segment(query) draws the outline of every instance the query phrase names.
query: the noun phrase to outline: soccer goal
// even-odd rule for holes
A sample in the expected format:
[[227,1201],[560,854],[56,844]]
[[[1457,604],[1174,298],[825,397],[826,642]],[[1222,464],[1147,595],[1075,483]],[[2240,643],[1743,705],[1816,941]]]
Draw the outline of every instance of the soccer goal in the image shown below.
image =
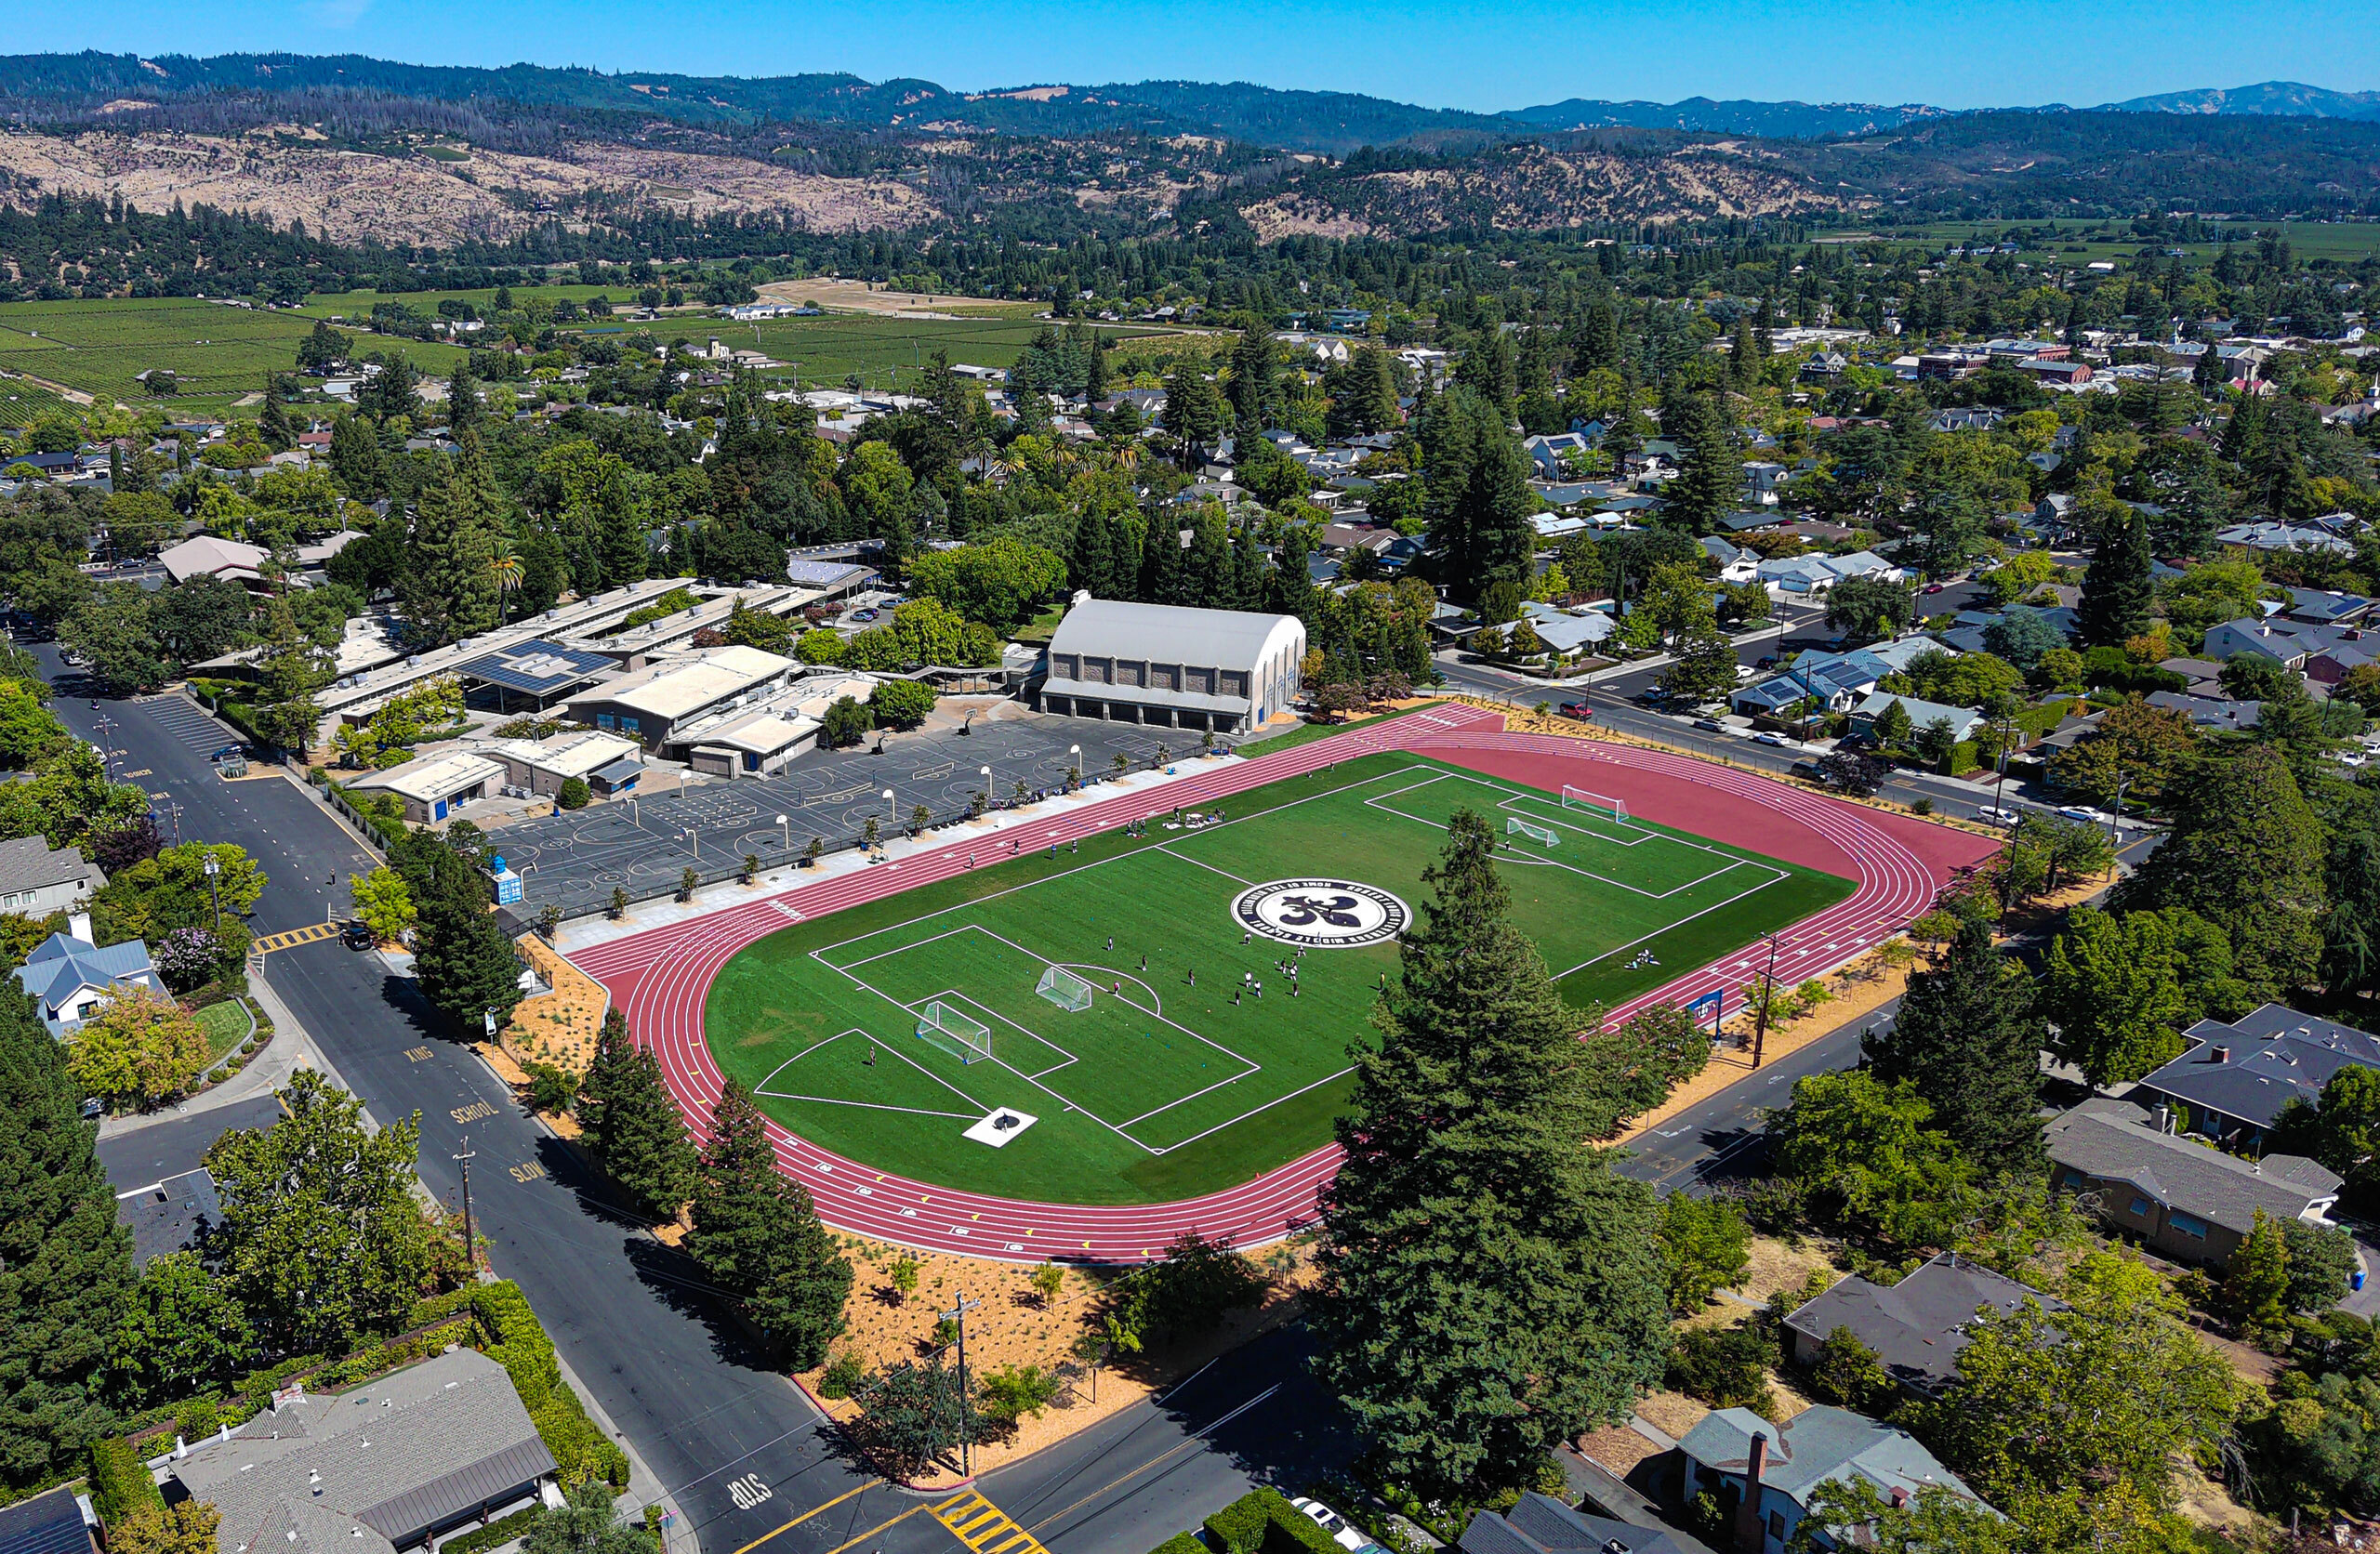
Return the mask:
[[915,1034],[965,1064],[992,1056],[989,1028],[949,1007],[937,999],[920,1007]]
[[1565,784],[1562,792],[1563,808],[1603,814],[1620,823],[1627,823],[1630,818],[1623,800],[1607,797]]
[[1036,993],[1066,1011],[1080,1012],[1091,1007],[1093,989],[1085,980],[1053,964],[1046,969],[1037,984]]
[[1508,837],[1514,835],[1525,836],[1549,848],[1558,845],[1558,835],[1553,828],[1530,823],[1516,817],[1508,817],[1506,832]]

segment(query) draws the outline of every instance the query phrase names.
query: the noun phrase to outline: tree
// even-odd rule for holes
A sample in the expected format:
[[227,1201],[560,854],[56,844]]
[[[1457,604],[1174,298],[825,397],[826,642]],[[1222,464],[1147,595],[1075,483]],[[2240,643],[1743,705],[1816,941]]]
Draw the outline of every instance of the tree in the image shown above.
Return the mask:
[[1871,1231],[1904,1247],[1954,1245],[1958,1221],[1969,1195],[1975,1169],[1945,1134],[1931,1126],[1934,1111],[1907,1081],[1888,1083],[1864,1069],[1811,1075],[1794,1084],[1790,1105],[1766,1116],[1772,1159],[1779,1175],[1808,1193],[1819,1217]]
[[1871,719],[1871,735],[1877,746],[1888,750],[1906,747],[1915,732],[1913,721],[1905,705],[1897,696]]
[[2297,785],[2281,751],[2255,744],[2227,757],[2194,761],[2188,780],[2176,784],[2174,823],[2164,841],[2112,895],[2112,909],[2186,907],[2224,930],[2232,947],[2236,975],[2263,1000],[2312,981],[2323,950],[2321,925],[2328,904],[2323,872],[2327,849],[2325,828]]
[[1881,578],[1854,576],[1841,580],[1826,595],[1826,620],[1829,626],[1866,641],[1888,636],[1906,628],[1915,616],[1915,590],[1908,585]]
[[1738,1284],[1748,1269],[1751,1229],[1740,1208],[1724,1197],[1698,1198],[1680,1192],[1664,1200],[1659,1235],[1670,1264],[1669,1309],[1679,1316],[1689,1315],[1705,1308],[1719,1290]]
[[2099,723],[2050,762],[2052,778],[2062,786],[2082,793],[2103,808],[2115,805],[2119,780],[2127,797],[2152,804],[2164,797],[2176,773],[2184,769],[2202,745],[2201,734],[2186,711],[2152,705],[2135,697],[2108,710]]
[[1453,816],[1444,854],[1423,877],[1435,895],[1400,945],[1402,973],[1375,1013],[1382,1044],[1355,1049],[1356,1093],[1337,1131],[1347,1159],[1323,1196],[1323,1281],[1316,1302],[1319,1375],[1377,1443],[1387,1471],[1431,1492],[1532,1482],[1552,1446],[1598,1420],[1620,1418],[1659,1374],[1666,1342],[1666,1284],[1649,1195],[1587,1142],[1609,1128],[1617,1100],[1601,1086],[1532,943],[1508,920],[1509,892],[1494,867],[1495,834],[1484,818],[1465,810]]
[[1525,584],[1531,578],[1537,535],[1531,518],[1540,504],[1527,482],[1532,465],[1497,406],[1470,388],[1458,388],[1435,400],[1419,432],[1426,476],[1424,507],[1439,574],[1459,598],[1473,599],[1497,583]]
[[491,628],[496,622],[499,603],[498,584],[489,565],[498,542],[505,495],[481,453],[477,434],[466,433],[461,450],[421,494],[414,522],[408,564],[396,580],[401,603],[409,623],[423,636],[442,644]]
[[729,1080],[713,1110],[711,1140],[703,1152],[693,1204],[694,1228],[685,1244],[694,1257],[781,1351],[791,1370],[809,1370],[823,1362],[828,1343],[844,1330],[842,1309],[853,1274],[819,1221],[805,1189],[778,1172],[762,1115],[741,1083]]
[[420,1293],[430,1264],[429,1227],[413,1195],[418,1143],[417,1117],[370,1132],[364,1125],[362,1103],[311,1069],[299,1068],[277,1095],[286,1113],[268,1130],[236,1130],[223,1136],[205,1155],[222,1207],[220,1240],[214,1248],[230,1288],[268,1345],[285,1354],[341,1350],[361,1333],[398,1331]]
[[2065,636],[2038,612],[2021,605],[2009,607],[1985,627],[1984,642],[1988,652],[2023,670],[2031,670],[2047,652],[2066,645]]
[[207,1044],[194,1019],[176,1001],[145,989],[117,990],[103,995],[98,1009],[84,1021],[70,1047],[69,1073],[86,1093],[118,1104],[146,1107],[184,1094],[194,1082],[207,1057]]
[[1673,650],[1673,662],[1663,669],[1660,681],[1663,690],[1672,696],[1694,702],[1725,698],[1738,684],[1736,650],[1731,640],[1714,629],[1696,629],[1679,638]]
[[2241,1323],[2254,1325],[2276,1324],[2285,1321],[2288,1313],[2286,1302],[2290,1288],[2288,1246],[2281,1225],[2257,1205],[2253,1212],[2252,1226],[2225,1264],[2221,1287],[2223,1301]]
[[522,1554],[654,1554],[655,1541],[650,1533],[623,1520],[615,1508],[613,1486],[597,1478],[570,1486],[562,1507],[540,1510],[522,1541]]
[[112,1328],[135,1285],[129,1232],[117,1224],[113,1193],[95,1153],[96,1126],[80,1116],[81,1090],[70,1080],[60,1046],[40,1021],[29,997],[0,997],[0,1306],[9,1316],[0,1326],[0,1481],[20,1490],[55,1477],[71,1466],[111,1425],[101,1386]]
[[2151,573],[2154,563],[2145,517],[2135,510],[2123,509],[2123,518],[2110,517],[2103,528],[2085,574],[2077,611],[2077,637],[2085,647],[2101,646],[2120,647],[2128,639],[2143,633],[2149,625],[2154,590]]
[[635,1041],[623,1013],[615,1007],[606,1012],[581,1088],[579,1116],[597,1163],[650,1218],[671,1219],[693,1194],[698,1161],[673,1097],[668,1092],[655,1051]]
[[2057,1291],[2070,1310],[2052,1313],[2030,1297],[2014,1310],[1988,1309],[1973,1319],[1956,1364],[1959,1380],[1942,1400],[1919,1405],[1914,1429],[1987,1501],[2002,1507],[2085,1485],[2122,1485],[2151,1505],[2162,1503],[2176,1460],[2217,1449],[2239,1409],[2246,1388],[2225,1357],[2202,1345],[2181,1322],[2182,1306],[2152,1270],[2111,1252],[2085,1253]]
[[2025,971],[1994,944],[1989,925],[1970,918],[1962,925],[1938,967],[1912,975],[1898,1015],[1888,1034],[1863,1040],[1863,1056],[1886,1083],[1906,1079],[1933,1110],[1935,1123],[1965,1153],[2000,1170],[2021,1171],[2036,1167],[2043,1159],[2038,1104],[2041,1051],[2047,1043]]
[[1693,562],[1666,560],[1652,567],[1634,605],[1635,612],[1649,617],[1665,637],[1678,638],[1688,632],[1710,632],[1715,628],[1712,586]]
[[1007,631],[1030,617],[1043,600],[1059,592],[1068,582],[1068,566],[1054,551],[1004,534],[981,544],[921,555],[910,565],[909,583],[918,594],[936,599],[965,619],[985,622],[998,631]]
[[2293,1313],[2319,1314],[2330,1310],[2348,1294],[2352,1275],[2358,1268],[2358,1254],[2352,1234],[2335,1225],[2314,1225],[2294,1218],[2281,1223],[2287,1258],[2287,1285],[2282,1298],[2285,1309]]
[[877,726],[900,730],[914,729],[919,725],[932,709],[936,697],[932,687],[919,681],[905,679],[892,679],[879,683],[870,697],[867,706],[871,721]]
[[231,1380],[251,1365],[258,1352],[258,1338],[245,1312],[226,1284],[212,1273],[197,1253],[185,1251],[152,1257],[119,1319],[111,1347],[116,1378],[133,1398],[155,1402],[177,1400]]
[[519,981],[522,964],[518,949],[480,903],[439,897],[422,904],[417,933],[416,973],[422,994],[445,1021],[451,1034],[469,1040],[482,1035],[491,1016],[497,1031],[502,1031],[522,996]]
[[961,1442],[984,1438],[988,1423],[960,1384],[957,1372],[945,1366],[938,1352],[919,1363],[906,1363],[879,1374],[860,1392],[864,1408],[855,1430],[862,1445],[884,1474],[901,1482],[920,1477],[953,1456]]
[[2066,929],[2050,948],[2042,981],[2041,1009],[2057,1028],[2056,1047],[2096,1087],[2135,1081],[2182,1051],[2180,1030],[2204,1014],[2192,1008],[2184,986],[2181,942],[2173,920],[2162,913],[2134,912],[2118,917],[2086,905],[2074,909]]
[[583,777],[572,776],[564,780],[556,792],[556,806],[566,812],[586,808],[592,800],[592,790]]
[[381,944],[398,942],[416,920],[417,913],[405,879],[397,872],[383,865],[350,879],[350,894],[357,915]]
[[1811,1368],[1811,1392],[1818,1398],[1861,1414],[1882,1409],[1897,1394],[1897,1383],[1876,1351],[1867,1347],[1849,1327],[1837,1325],[1822,1342]]
[[141,1505],[109,1528],[109,1554],[214,1554],[220,1520],[218,1509],[210,1502],[190,1499],[168,1505],[154,1503]]
[[1884,761],[1857,752],[1838,749],[1821,757],[1817,764],[1819,779],[1829,786],[1856,797],[1872,796],[1889,776],[1891,768]]
[[1681,445],[1679,474],[1663,491],[1664,518],[1694,535],[1716,532],[1721,520],[1735,510],[1743,490],[1744,475],[1740,454],[1726,412],[1716,398],[1704,392],[1684,396],[1686,414],[1677,425],[1664,424],[1664,433]]
[[2350,1204],[2371,1204],[2375,1186],[2380,1186],[2380,1072],[2360,1064],[2338,1069],[2324,1084],[2316,1107],[2294,1098],[2277,1118],[2268,1141],[2272,1152],[2305,1154],[2346,1179],[2344,1195]]

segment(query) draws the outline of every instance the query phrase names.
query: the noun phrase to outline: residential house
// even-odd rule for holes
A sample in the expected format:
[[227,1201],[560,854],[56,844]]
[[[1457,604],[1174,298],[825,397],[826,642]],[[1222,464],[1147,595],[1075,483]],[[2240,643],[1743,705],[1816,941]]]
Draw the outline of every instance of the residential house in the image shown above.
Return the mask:
[[157,559],[174,583],[179,584],[200,575],[217,576],[238,582],[255,591],[266,587],[260,570],[271,555],[265,547],[202,533],[159,551]]
[[1885,1286],[1856,1275],[1844,1278],[1787,1316],[1784,1322],[1795,1360],[1805,1366],[1816,1363],[1820,1349],[1837,1329],[1846,1330],[1873,1353],[1901,1386],[1922,1396],[1938,1396],[1956,1376],[1955,1362],[1968,1340],[1968,1329],[1982,1308],[2015,1312],[2029,1298],[2039,1300],[2045,1310],[2064,1310],[2064,1303],[1952,1254],[1940,1254]]
[[99,1554],[95,1534],[99,1521],[86,1494],[69,1482],[0,1508],[0,1554]]
[[460,1348],[335,1397],[277,1392],[272,1408],[169,1455],[152,1465],[167,1497],[210,1501],[218,1512],[218,1554],[388,1554],[422,1547],[447,1532],[483,1524],[517,1509],[561,1503],[555,1463],[502,1365],[477,1350]]
[[2210,658],[2176,657],[2159,662],[2158,668],[2182,676],[2188,683],[2184,689],[2190,695],[2200,697],[2213,697],[2220,694],[2220,674],[2223,665]]
[[155,1257],[188,1249],[196,1243],[206,1230],[220,1223],[222,1213],[214,1179],[203,1166],[116,1194],[116,1218],[131,1231],[136,1266],[143,1267]]
[[1704,536],[1699,543],[1706,554],[1718,563],[1718,578],[1732,585],[1755,581],[1761,558],[1757,552],[1736,546],[1720,536]]
[[2159,1254],[2220,1268],[2250,1232],[2259,1209],[2270,1218],[2326,1225],[2343,1179],[2313,1160],[2281,1153],[2252,1160],[2178,1135],[2171,1107],[2148,1108],[2127,1099],[2094,1098],[2046,1124],[2043,1134],[2056,1187],[2085,1197],[2108,1224],[2133,1236]]
[[1947,721],[1950,726],[1954,742],[1969,739],[1985,719],[1979,709],[1951,705],[1886,691],[1871,693],[1850,709],[1853,732],[1873,739],[1875,720],[1892,705],[1898,704],[1910,718],[1913,729],[1924,730],[1937,721]]
[[[1714,1497],[1733,1529],[1733,1554],[1786,1554],[1819,1488],[1831,1482],[1868,1482],[1891,1504],[1905,1504],[1925,1489],[1942,1489],[1981,1506],[1980,1498],[1913,1437],[1899,1429],[1841,1408],[1818,1404],[1778,1425],[1744,1408],[1725,1408],[1705,1416],[1678,1443],[1674,1503],[1682,1508],[1705,1493]],[[1813,1528],[1811,1540],[1822,1550],[1838,1547],[1835,1532]],[[1853,1543],[1860,1542],[1857,1530],[1843,1530]]]
[[2317,628],[2306,628],[2263,619],[2242,619],[2218,624],[2207,629],[2201,651],[2206,657],[2222,663],[2243,653],[2267,658],[2290,668],[2302,668],[2309,655],[2325,644],[2312,635]]
[[1563,481],[1570,477],[1564,462],[1566,456],[1576,458],[1583,455],[1590,448],[1589,440],[1577,430],[1553,435],[1533,435],[1524,439],[1523,446],[1534,464],[1540,478],[1550,481]]
[[2291,601],[2281,608],[2280,614],[2286,621],[2309,626],[2359,628],[2368,623],[2376,601],[2373,599],[2341,591],[2290,587]]
[[72,1035],[109,995],[139,989],[161,989],[145,941],[134,940],[100,948],[93,943],[88,915],[78,912],[70,920],[70,931],[52,933],[13,972],[22,991],[35,999],[37,1011],[53,1036],[62,1039]]
[[1757,577],[1776,598],[1821,596],[1847,578],[1862,577],[1898,581],[1906,575],[1904,571],[1873,551],[1862,550],[1844,556],[1804,555],[1761,561],[1756,570]]
[[1846,710],[1874,691],[1884,677],[1904,669],[1924,652],[1939,651],[1937,643],[1923,636],[1910,636],[1840,653],[1805,652],[1773,677],[1739,690],[1733,698],[1736,711],[1750,717],[1775,716],[1778,709],[1810,696],[1831,710]]
[[106,876],[97,863],[86,862],[77,848],[51,849],[40,835],[0,841],[0,911],[39,920],[79,904],[106,883]]
[[2268,520],[2256,520],[2227,527],[2214,535],[2216,544],[2268,551],[2324,551],[2350,557],[2356,552],[2352,541],[2326,529],[2288,524]]
[[2334,1074],[2350,1065],[2380,1069],[2380,1035],[2268,1003],[2232,1022],[2203,1019],[2184,1034],[2190,1047],[2141,1080],[2132,1097],[2143,1104],[2169,1104],[2178,1127],[2252,1152],[2261,1149],[2267,1134],[2292,1100],[2318,1106],[2322,1088]]
[[1744,479],[1744,494],[1749,501],[1764,506],[1776,506],[1788,474],[1786,466],[1773,461],[1748,461],[1742,465]]
[[1642,1526],[1575,1509],[1544,1494],[1526,1493],[1507,1512],[1477,1511],[1464,1530],[1459,1547],[1462,1554],[1709,1554],[1704,1545],[1686,1534],[1664,1528]]
[[2149,693],[2142,699],[2146,704],[2183,714],[2199,729],[2219,731],[2235,731],[2256,727],[2260,720],[2262,703],[2162,691]]

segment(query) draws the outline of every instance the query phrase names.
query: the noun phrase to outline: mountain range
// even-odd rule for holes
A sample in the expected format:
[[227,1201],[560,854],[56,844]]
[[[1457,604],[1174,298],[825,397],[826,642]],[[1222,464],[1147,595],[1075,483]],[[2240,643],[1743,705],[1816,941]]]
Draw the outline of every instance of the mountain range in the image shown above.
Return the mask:
[[[1963,112],[1919,104],[1816,103],[1692,98],[1671,103],[1575,99],[1490,114],[1419,106],[1360,94],[1179,81],[1098,85],[1046,84],[964,93],[919,78],[871,82],[843,72],[762,77],[707,77],[517,64],[497,68],[421,66],[353,56],[235,54],[207,58],[87,53],[0,57],[0,116],[45,118],[44,111],[242,92],[373,94],[471,104],[511,104],[638,113],[698,124],[804,121],[882,129],[1003,133],[1046,137],[1091,134],[1205,135],[1306,153],[1342,155],[1359,147],[1409,145],[1443,151],[1534,133],[1589,129],[1662,130],[1798,139],[1859,136],[1960,116]],[[2282,81],[2228,89],[2201,88],[2103,104],[2094,112],[2380,120],[2380,92],[2344,92]],[[2057,103],[2029,112],[2072,112]]]

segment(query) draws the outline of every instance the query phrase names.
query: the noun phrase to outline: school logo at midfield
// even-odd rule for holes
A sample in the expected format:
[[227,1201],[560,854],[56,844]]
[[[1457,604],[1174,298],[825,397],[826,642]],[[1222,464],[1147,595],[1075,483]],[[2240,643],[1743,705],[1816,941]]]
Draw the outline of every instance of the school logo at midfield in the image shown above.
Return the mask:
[[1245,928],[1276,940],[1310,948],[1356,947],[1391,941],[1402,932],[1409,919],[1408,908],[1399,898],[1372,886],[1338,879],[1289,879],[1254,886],[1234,899],[1232,914]]

